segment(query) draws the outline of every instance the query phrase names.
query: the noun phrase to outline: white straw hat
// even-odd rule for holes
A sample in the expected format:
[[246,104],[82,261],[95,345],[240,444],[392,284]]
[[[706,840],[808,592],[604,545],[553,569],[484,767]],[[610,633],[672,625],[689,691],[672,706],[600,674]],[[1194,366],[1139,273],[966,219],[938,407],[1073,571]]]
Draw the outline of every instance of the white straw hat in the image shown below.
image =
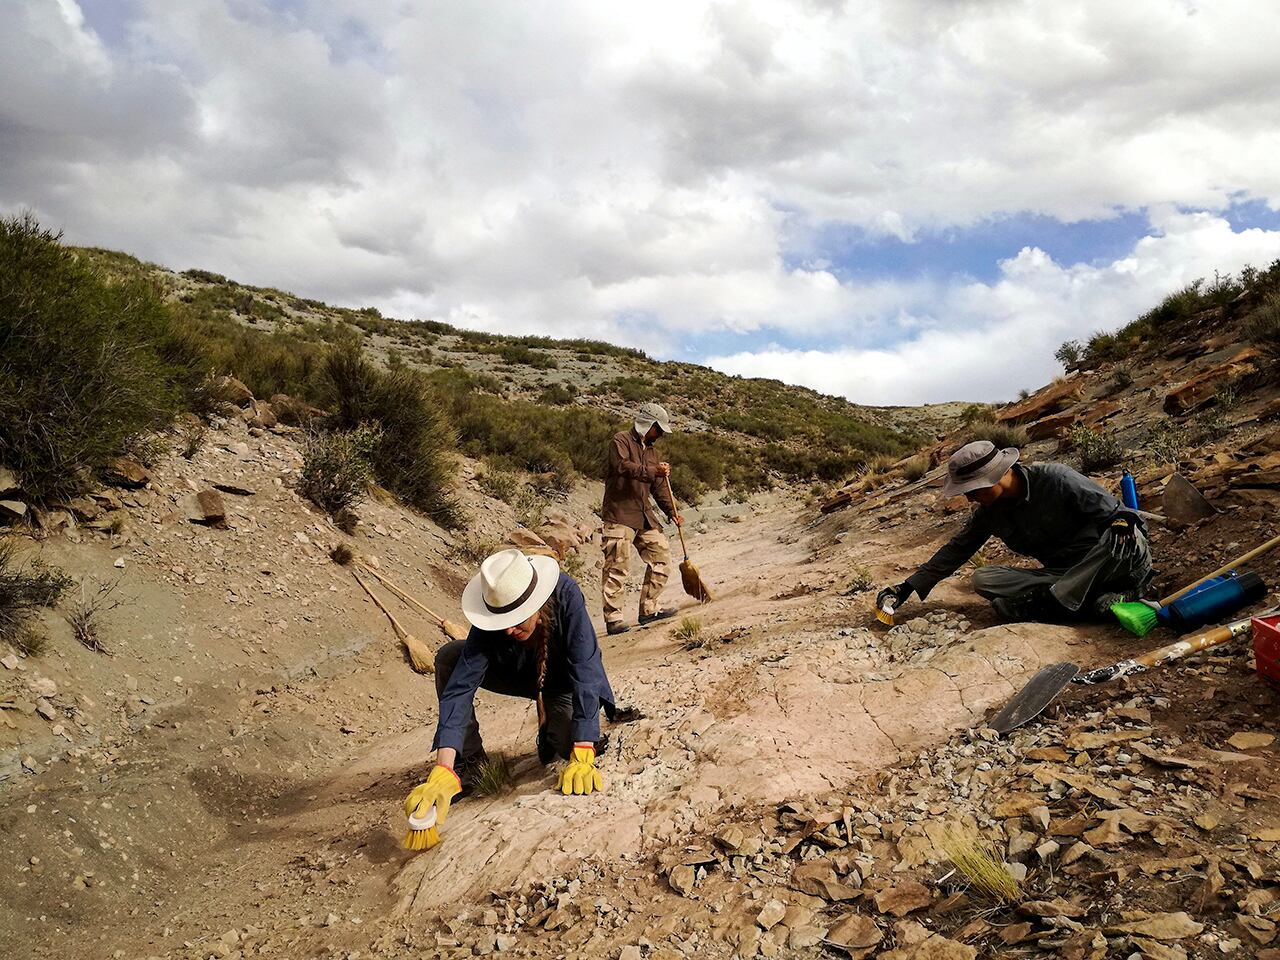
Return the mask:
[[481,630],[498,631],[520,624],[535,614],[552,594],[558,582],[559,566],[554,558],[542,556],[527,556],[517,549],[507,549],[492,555],[484,560],[479,571],[465,587],[461,600],[464,614],[470,623]]

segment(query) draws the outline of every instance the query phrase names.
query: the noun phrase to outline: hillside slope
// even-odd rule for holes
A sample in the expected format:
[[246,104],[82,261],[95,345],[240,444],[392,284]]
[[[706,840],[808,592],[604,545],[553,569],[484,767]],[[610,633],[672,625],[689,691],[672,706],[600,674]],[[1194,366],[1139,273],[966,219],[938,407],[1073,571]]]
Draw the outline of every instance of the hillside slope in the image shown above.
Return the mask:
[[[342,309],[273,289],[247,286],[200,269],[179,273],[111,251],[83,250],[82,254],[107,271],[150,278],[208,336],[232,341],[222,371],[240,378],[261,398],[283,391],[310,399],[306,359],[332,344],[357,341],[368,355],[387,367],[416,369],[428,375],[448,405],[468,455],[505,457],[509,465],[539,471],[555,465],[517,450],[493,423],[506,417],[525,425],[541,416],[553,433],[563,428],[602,434],[627,421],[639,403],[658,399],[674,416],[680,435],[671,437],[672,462],[687,464],[675,474],[677,490],[692,498],[722,486],[743,493],[779,481],[841,481],[877,455],[902,455],[922,434],[920,413],[867,407],[774,380],[733,377],[694,364],[656,361],[638,351],[597,341],[508,336],[462,329],[431,321],[405,321],[382,317],[376,309]],[[595,476],[599,470],[583,468],[589,456],[568,452],[580,471]]]

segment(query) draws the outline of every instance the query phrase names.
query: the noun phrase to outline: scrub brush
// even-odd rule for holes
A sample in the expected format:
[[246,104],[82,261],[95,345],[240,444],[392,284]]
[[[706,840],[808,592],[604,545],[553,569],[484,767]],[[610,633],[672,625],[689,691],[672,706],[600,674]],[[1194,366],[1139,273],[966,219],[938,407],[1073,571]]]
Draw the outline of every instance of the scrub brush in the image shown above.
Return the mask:
[[892,598],[886,598],[883,603],[876,607],[875,612],[876,617],[882,624],[892,627],[894,624],[894,616],[895,610]]
[[422,818],[410,816],[408,820],[409,828],[402,845],[406,849],[412,851],[421,851],[430,849],[439,843],[436,808],[432,806]]

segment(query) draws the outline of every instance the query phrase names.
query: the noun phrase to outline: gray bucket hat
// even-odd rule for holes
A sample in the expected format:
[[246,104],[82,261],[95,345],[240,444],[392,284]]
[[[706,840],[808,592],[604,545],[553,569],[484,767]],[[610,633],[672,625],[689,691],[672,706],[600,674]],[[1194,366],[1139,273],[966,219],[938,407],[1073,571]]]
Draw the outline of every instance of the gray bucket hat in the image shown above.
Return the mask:
[[1013,447],[998,449],[990,440],[979,440],[964,445],[949,457],[948,474],[942,493],[944,497],[954,497],[979,489],[994,486],[1019,458],[1019,450]]
[[650,402],[642,405],[637,412],[634,423],[635,429],[639,435],[644,436],[655,422],[664,434],[671,432],[668,414],[664,407],[654,402]]

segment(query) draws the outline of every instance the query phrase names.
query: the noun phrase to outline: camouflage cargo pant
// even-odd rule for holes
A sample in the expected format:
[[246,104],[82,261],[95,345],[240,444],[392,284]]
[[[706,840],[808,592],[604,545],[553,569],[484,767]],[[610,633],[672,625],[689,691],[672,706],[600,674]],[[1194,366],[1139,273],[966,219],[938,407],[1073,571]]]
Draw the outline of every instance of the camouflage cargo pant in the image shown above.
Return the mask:
[[639,612],[642,617],[657,613],[659,597],[669,577],[670,555],[669,541],[661,531],[654,529],[638,531],[624,525],[606,523],[603,528],[603,543],[604,561],[602,575],[603,610],[607,625],[622,622],[621,603],[627,577],[631,547],[634,545],[646,567],[640,598]]

